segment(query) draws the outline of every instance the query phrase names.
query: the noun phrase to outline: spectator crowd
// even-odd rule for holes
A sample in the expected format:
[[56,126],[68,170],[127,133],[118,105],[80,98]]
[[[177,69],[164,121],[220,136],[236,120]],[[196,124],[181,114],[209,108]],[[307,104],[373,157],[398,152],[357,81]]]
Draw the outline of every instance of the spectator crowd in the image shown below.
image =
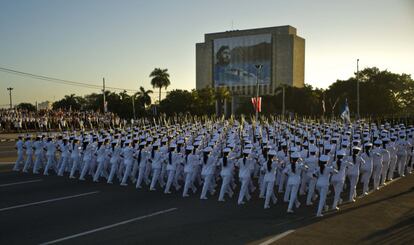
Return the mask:
[[103,113],[91,111],[73,111],[51,110],[48,111],[44,110],[34,112],[25,110],[13,109],[0,109],[0,132],[6,133],[13,132],[42,131],[46,132],[49,131],[85,130],[89,130],[101,128],[116,128],[121,127],[127,123],[126,120],[123,120],[113,113]]

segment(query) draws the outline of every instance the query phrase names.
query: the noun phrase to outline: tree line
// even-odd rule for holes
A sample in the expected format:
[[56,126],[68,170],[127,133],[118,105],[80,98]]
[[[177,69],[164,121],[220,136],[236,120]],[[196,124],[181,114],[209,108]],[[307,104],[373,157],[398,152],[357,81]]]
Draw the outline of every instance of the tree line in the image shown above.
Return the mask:
[[[359,79],[360,99],[360,117],[401,117],[414,115],[414,81],[409,74],[398,74],[372,67],[360,71],[357,79],[356,74],[346,80],[338,80],[325,89],[315,88],[307,84],[302,88],[285,86],[285,107],[286,113],[312,117],[336,117],[342,112],[346,99],[353,116],[357,110],[357,84]],[[155,68],[150,75],[152,87],[158,90],[159,99],[155,106],[151,98],[152,90],[146,90],[141,86],[135,94],[130,95],[125,91],[118,93],[109,91],[105,91],[108,111],[113,112],[124,118],[132,118],[134,109],[136,117],[152,116],[156,113],[163,113],[169,116],[189,113],[193,115],[214,115],[216,111],[216,101],[220,104],[232,97],[231,92],[225,88],[206,88],[198,90],[194,89],[190,91],[177,89],[168,92],[165,98],[161,100],[161,90],[168,87],[171,83],[167,69]],[[103,111],[103,98],[102,93],[93,93],[83,97],[73,94],[67,95],[60,100],[53,103],[53,109],[74,110],[84,110]],[[274,95],[262,96],[262,114],[267,115],[281,114],[283,99],[282,87],[277,87]],[[253,114],[254,110],[249,97],[241,98],[236,114]],[[23,103],[18,106],[30,107],[29,103]],[[223,113],[219,107],[219,114]]]

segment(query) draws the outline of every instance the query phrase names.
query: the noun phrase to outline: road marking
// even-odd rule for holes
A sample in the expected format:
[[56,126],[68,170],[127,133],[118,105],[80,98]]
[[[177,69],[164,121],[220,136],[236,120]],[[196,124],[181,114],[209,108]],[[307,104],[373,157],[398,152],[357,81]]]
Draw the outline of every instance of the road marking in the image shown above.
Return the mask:
[[127,220],[113,224],[101,227],[95,229],[80,233],[68,236],[59,239],[39,244],[41,245],[45,245],[52,244],[60,242],[79,237],[104,230],[105,230],[118,226],[127,224],[133,222],[151,217],[170,212],[177,210],[177,208],[171,208],[169,209],[156,212],[146,215]]
[[17,155],[17,151],[15,150],[9,150],[7,151],[0,151],[0,153],[4,154],[9,153],[16,153]]
[[92,191],[94,192],[83,193],[81,194],[68,196],[51,199],[46,200],[37,202],[30,203],[13,206],[0,209],[0,212],[9,210],[21,208],[31,206],[42,204],[46,203],[59,201],[62,200],[70,199],[78,197],[90,195],[95,194],[100,192],[98,191]]
[[268,245],[278,240],[279,240],[284,237],[295,231],[296,230],[289,230],[287,231],[277,235],[272,238],[261,243],[258,245]]
[[37,179],[35,180],[25,181],[10,183],[5,184],[1,184],[0,187],[5,187],[10,186],[23,184],[37,182],[42,181],[42,179]]

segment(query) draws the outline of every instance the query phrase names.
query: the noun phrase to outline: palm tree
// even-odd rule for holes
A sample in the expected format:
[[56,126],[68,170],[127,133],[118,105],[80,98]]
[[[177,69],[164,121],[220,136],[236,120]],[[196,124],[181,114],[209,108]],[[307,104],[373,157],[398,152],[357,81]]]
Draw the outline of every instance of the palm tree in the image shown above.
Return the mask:
[[167,88],[170,84],[168,69],[155,68],[150,74],[149,77],[152,77],[151,84],[153,87],[154,88],[158,88],[159,90],[159,104],[161,101],[161,90],[164,86],[166,90]]
[[144,87],[141,86],[139,89],[139,91],[133,96],[136,96],[138,100],[140,105],[144,108],[147,106],[149,106],[151,103],[151,98],[150,94],[154,93],[153,92],[152,90],[145,90]]

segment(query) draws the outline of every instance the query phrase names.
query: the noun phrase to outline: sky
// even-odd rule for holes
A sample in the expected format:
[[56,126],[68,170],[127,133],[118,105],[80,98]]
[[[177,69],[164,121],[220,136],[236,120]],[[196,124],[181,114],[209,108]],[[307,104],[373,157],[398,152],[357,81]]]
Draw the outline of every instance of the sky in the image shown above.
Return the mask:
[[[305,58],[305,82],[319,88],[326,88],[338,79],[346,79],[352,76],[356,70],[356,59],[360,58],[360,69],[374,66],[394,72],[414,75],[414,0],[349,0],[345,1],[319,0],[292,0],[288,1],[266,0],[202,0],[136,0],[130,1],[98,0],[0,0],[0,67],[69,80],[101,85],[103,76],[108,86],[132,89],[144,88],[151,89],[149,74],[155,67],[167,68],[170,74],[171,86],[167,89],[195,89],[195,43],[204,41],[204,33],[287,25],[297,28],[297,34],[306,39]],[[13,103],[55,101],[67,94],[85,95],[100,90],[57,84],[0,72],[0,107],[6,107],[9,102],[7,87],[13,87]]]

